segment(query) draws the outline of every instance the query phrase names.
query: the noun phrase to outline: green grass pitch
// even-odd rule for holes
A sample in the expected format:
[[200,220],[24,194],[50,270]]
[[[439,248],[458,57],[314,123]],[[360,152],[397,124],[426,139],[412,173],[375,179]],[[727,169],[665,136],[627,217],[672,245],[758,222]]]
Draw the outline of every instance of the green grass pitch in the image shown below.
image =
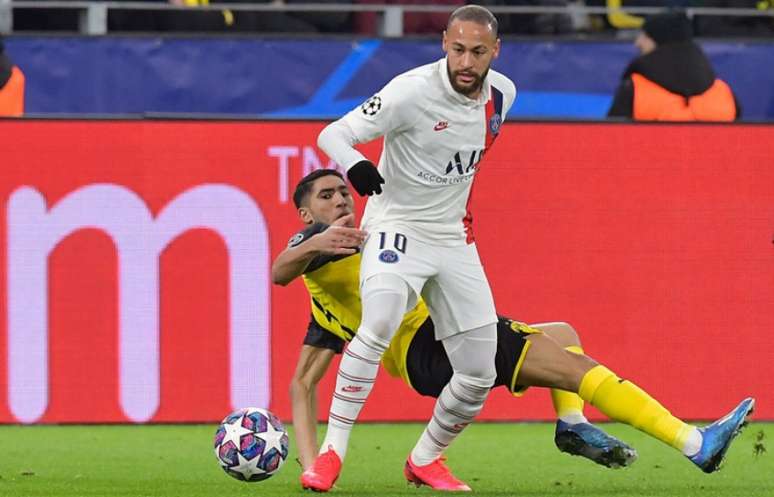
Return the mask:
[[[302,492],[298,483],[299,470],[294,454],[277,475],[267,481],[248,484],[231,479],[218,467],[211,445],[216,425],[168,425],[156,426],[0,426],[0,497],[112,496],[153,497],[281,496],[314,495]],[[734,441],[721,472],[705,475],[675,451],[629,427],[613,424],[602,425],[606,430],[638,448],[640,458],[631,468],[613,470],[558,452],[552,443],[553,425],[540,423],[504,424],[473,424],[448,451],[449,463],[459,477],[467,481],[478,495],[499,496],[572,496],[755,497],[774,496],[774,423],[753,423]],[[404,459],[424,426],[417,424],[364,424],[356,426],[344,470],[332,496],[436,496],[431,490],[406,485],[401,472]],[[769,451],[755,456],[755,444],[763,444]]]

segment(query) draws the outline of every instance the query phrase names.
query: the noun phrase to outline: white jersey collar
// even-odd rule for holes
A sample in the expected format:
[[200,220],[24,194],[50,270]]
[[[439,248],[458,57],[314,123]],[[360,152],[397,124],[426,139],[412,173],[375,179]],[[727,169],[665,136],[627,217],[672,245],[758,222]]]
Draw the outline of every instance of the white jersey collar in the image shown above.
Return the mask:
[[444,87],[449,95],[456,100],[466,105],[485,105],[488,101],[490,97],[490,91],[489,74],[484,80],[482,86],[482,91],[477,99],[472,99],[458,92],[452,87],[448,74],[448,61],[446,57],[438,61],[438,71]]

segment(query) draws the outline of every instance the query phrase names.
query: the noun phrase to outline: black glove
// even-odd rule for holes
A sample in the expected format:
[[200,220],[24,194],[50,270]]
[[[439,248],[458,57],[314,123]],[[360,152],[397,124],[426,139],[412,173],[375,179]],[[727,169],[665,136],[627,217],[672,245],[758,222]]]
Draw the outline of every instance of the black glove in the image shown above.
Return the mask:
[[350,167],[347,172],[348,179],[358,193],[362,196],[382,193],[382,189],[380,185],[386,183],[373,163],[367,160],[363,160]]

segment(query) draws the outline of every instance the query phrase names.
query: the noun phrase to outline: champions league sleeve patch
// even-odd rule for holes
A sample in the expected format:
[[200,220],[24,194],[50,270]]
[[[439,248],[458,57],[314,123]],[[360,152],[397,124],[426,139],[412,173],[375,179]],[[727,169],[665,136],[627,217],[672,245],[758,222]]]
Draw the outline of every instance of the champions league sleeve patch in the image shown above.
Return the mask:
[[315,223],[302,231],[293,235],[290,239],[288,243],[288,248],[294,247],[300,244],[304,241],[311,237],[324,231],[328,228],[328,225],[321,223]]
[[380,110],[382,106],[382,98],[378,95],[374,95],[363,103],[361,106],[361,109],[364,114],[368,116],[372,116],[376,114]]
[[288,247],[294,247],[300,244],[305,238],[305,234],[306,233],[300,232],[291,237],[288,243]]

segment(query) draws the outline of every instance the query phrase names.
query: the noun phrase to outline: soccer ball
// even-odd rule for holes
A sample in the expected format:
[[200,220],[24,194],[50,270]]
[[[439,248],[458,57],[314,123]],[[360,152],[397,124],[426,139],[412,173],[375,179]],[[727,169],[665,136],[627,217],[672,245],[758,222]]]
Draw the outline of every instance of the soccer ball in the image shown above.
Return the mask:
[[269,411],[259,408],[250,407],[237,410],[227,416],[220,424],[215,434],[214,443],[214,451],[220,465],[227,474],[241,481],[254,482],[267,479],[279,470],[288,457],[289,438],[281,421]]

